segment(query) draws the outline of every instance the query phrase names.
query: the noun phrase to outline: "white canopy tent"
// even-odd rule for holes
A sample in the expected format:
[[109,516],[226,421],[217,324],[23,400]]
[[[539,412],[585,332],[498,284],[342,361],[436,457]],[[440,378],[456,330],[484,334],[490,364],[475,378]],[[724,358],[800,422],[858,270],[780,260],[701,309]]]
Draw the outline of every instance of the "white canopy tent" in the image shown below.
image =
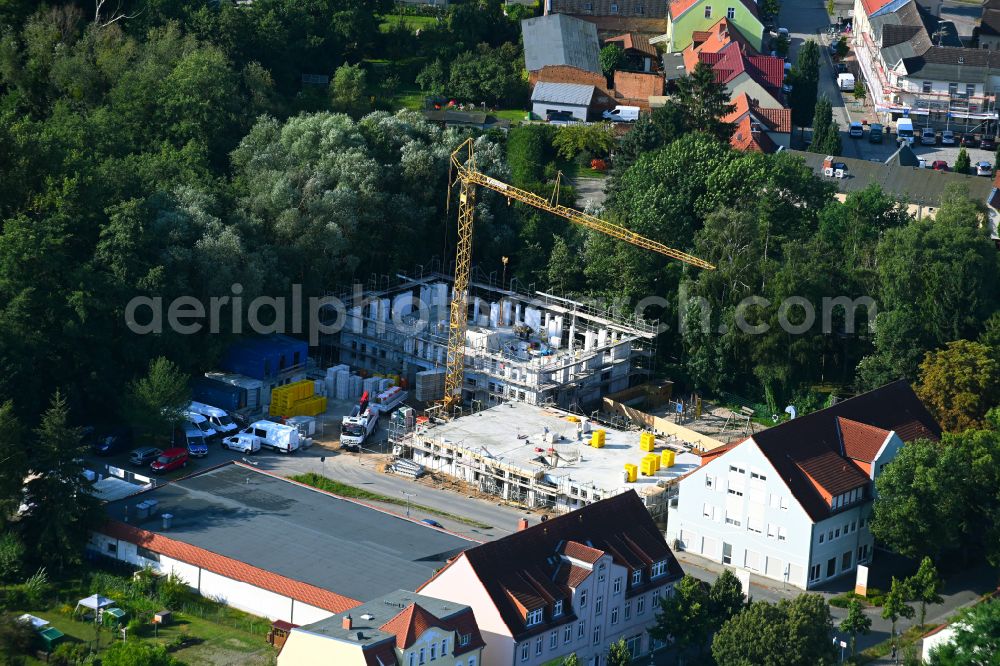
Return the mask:
[[78,610],[82,607],[96,612],[97,610],[115,606],[116,602],[98,594],[94,594],[86,598],[79,600],[75,610]]

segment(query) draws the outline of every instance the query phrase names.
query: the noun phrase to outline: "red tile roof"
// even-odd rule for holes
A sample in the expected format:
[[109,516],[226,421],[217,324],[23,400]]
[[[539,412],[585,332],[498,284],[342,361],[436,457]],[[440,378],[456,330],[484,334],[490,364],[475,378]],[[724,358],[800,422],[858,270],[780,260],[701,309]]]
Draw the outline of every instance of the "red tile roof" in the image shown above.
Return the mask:
[[[567,616],[528,628],[525,624],[524,610],[552,595],[551,589],[567,584],[582,573],[565,569],[567,562],[559,555],[563,546],[572,540],[591,549],[608,552],[616,563],[633,569],[639,563],[667,562],[668,575],[649,584],[651,590],[680,578],[684,573],[642,501],[634,491],[630,491],[602,500],[497,540],[485,543],[465,551],[457,559],[465,558],[489,596],[512,636],[517,640],[550,630],[556,624],[565,623]],[[446,574],[453,561],[437,576]]]
[[592,564],[605,554],[603,551],[591,547],[575,541],[568,541],[563,545],[562,553],[569,557]]
[[868,16],[881,9],[894,0],[862,0],[862,4],[865,11]]
[[561,585],[572,588],[578,587],[584,580],[591,575],[592,570],[587,568],[572,564],[568,562],[563,562],[557,571],[554,577],[554,582]]
[[366,666],[396,666],[397,660],[395,649],[391,642],[385,642],[363,650]]
[[605,44],[612,43],[618,43],[624,50],[634,50],[655,58],[659,56],[656,47],[652,44],[650,44],[648,38],[645,38],[636,33],[626,33],[621,35],[611,37],[605,40]]
[[854,462],[844,458],[837,452],[827,449],[821,449],[809,452],[799,451],[795,456],[794,463],[798,469],[807,475],[812,483],[820,489],[825,499],[844,493],[859,487],[865,487],[871,479]]
[[380,631],[396,635],[396,646],[403,650],[408,649],[429,627],[437,627],[448,630],[444,623],[417,603],[413,603],[379,627]]
[[733,148],[742,152],[755,152],[769,154],[777,151],[777,146],[774,142],[766,133],[755,127],[754,122],[750,115],[746,115],[735,127],[729,143]]
[[213,552],[117,521],[110,521],[99,531],[108,536],[123,540],[226,577],[258,587],[334,613],[342,612],[358,606],[361,602],[312,585],[288,578]]
[[758,106],[755,101],[751,109],[752,114],[767,127],[769,131],[784,133],[790,133],[792,128],[791,109],[787,108],[766,108]]
[[836,417],[839,425],[844,452],[847,457],[868,463],[872,463],[886,440],[891,435],[889,431],[842,417]]
[[779,57],[756,55],[747,55],[736,49],[729,48],[717,53],[699,53],[699,60],[712,66],[716,74],[716,80],[722,83],[728,83],[744,72],[756,81],[778,100],[782,99],[781,88],[784,78],[784,61]]

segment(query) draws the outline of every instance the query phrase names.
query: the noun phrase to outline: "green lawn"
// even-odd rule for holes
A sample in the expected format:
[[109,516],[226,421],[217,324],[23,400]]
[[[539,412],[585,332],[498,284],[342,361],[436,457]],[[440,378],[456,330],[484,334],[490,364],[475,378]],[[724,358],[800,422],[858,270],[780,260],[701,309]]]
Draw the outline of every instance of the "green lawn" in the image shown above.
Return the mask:
[[[372,501],[389,504],[396,506],[405,506],[408,502],[401,498],[387,496],[343,483],[315,473],[290,476],[292,480],[344,497]],[[450,519],[480,529],[491,529],[492,526],[467,518],[437,509],[413,503],[408,503],[412,509]]]
[[437,18],[432,16],[406,15],[385,15],[382,18],[379,28],[382,33],[388,33],[401,24],[406,26],[412,31],[428,27],[437,24]]

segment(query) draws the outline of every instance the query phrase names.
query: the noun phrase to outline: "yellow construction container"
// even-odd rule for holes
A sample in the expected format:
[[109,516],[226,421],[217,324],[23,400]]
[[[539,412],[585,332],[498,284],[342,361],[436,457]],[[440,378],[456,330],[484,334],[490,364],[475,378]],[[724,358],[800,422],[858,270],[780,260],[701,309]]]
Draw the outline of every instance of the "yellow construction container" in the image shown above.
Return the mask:
[[655,448],[655,434],[648,432],[642,432],[640,438],[640,449],[647,452],[652,452]]
[[592,432],[591,443],[592,448],[602,448],[605,446],[605,442],[606,434],[605,430],[596,430]]
[[661,467],[665,469],[669,468],[673,466],[675,462],[675,452],[671,450],[663,450],[660,455],[660,463]]
[[638,469],[636,465],[627,463],[624,465],[624,469],[627,475],[627,482],[634,483],[637,479]]
[[660,456],[653,454],[648,454],[643,457],[643,461],[649,460],[653,466],[654,472],[660,470]]
[[655,457],[646,456],[641,459],[640,466],[642,475],[647,476],[654,476],[657,470]]
[[326,411],[327,405],[327,398],[324,396],[313,396],[296,402],[293,406],[293,416],[316,416]]

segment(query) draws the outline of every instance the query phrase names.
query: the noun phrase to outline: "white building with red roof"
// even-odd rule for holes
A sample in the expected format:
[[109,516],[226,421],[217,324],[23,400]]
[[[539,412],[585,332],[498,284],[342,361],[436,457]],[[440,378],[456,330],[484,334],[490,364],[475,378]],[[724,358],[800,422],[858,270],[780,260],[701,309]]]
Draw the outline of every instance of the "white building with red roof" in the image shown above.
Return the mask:
[[677,548],[738,569],[806,589],[855,571],[858,564],[871,561],[874,539],[868,528],[875,488],[874,481],[906,442],[922,438],[939,439],[942,430],[905,381],[898,381],[816,412],[793,419],[706,454],[700,467],[679,480],[677,501],[669,508],[667,538]]

